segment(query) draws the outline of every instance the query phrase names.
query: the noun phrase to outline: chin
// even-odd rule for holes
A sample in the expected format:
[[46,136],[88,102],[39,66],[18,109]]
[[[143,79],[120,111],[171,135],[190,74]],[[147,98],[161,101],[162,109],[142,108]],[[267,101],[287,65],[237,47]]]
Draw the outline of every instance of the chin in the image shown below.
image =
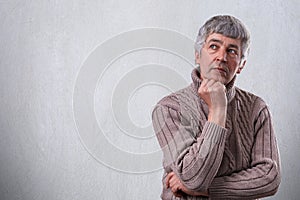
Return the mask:
[[213,79],[219,82],[220,82],[225,85],[229,82],[228,81],[225,77],[221,76],[212,76],[211,79]]

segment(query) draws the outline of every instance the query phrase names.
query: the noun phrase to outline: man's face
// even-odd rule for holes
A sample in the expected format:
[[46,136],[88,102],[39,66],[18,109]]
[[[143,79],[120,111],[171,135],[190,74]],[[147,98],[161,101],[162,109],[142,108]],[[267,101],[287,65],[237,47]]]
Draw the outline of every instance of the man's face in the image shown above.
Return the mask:
[[237,73],[240,73],[245,63],[245,61],[241,64],[241,57],[242,53],[241,44],[241,39],[236,39],[230,38],[217,33],[211,33],[207,38],[201,50],[200,55],[198,51],[195,54],[196,59],[196,63],[200,64],[201,79],[213,79],[222,83],[225,85],[229,83]]

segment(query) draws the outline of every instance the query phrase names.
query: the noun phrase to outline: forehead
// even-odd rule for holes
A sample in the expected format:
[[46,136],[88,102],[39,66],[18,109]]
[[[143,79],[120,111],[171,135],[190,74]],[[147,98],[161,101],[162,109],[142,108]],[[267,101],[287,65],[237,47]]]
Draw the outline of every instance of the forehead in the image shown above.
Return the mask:
[[221,45],[227,46],[231,46],[233,45],[238,47],[239,49],[241,46],[241,39],[237,39],[228,37],[218,33],[213,33],[211,34],[207,37],[206,42],[219,42],[223,44]]

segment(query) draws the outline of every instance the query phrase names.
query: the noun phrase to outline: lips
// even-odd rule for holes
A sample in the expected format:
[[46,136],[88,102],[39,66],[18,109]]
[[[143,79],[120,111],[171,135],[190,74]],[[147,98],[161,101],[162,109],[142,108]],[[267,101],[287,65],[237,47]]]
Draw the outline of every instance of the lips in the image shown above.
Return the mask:
[[221,74],[224,75],[227,75],[228,71],[224,68],[220,67],[217,67],[213,69],[216,70]]
[[227,70],[223,68],[219,67],[215,69],[217,69],[217,70],[227,73]]

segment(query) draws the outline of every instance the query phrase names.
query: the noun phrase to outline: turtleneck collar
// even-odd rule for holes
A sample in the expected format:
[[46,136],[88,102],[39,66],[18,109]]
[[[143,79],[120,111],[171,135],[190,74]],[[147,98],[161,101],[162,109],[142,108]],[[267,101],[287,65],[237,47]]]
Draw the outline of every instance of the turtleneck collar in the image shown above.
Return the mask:
[[[226,86],[226,94],[228,102],[229,104],[234,97],[235,95],[235,89],[234,84],[236,77],[235,75],[234,77]],[[194,68],[191,74],[191,77],[193,81],[192,85],[193,85],[194,90],[198,95],[198,88],[200,87],[201,81],[200,77],[200,73],[196,67],[195,70]]]

